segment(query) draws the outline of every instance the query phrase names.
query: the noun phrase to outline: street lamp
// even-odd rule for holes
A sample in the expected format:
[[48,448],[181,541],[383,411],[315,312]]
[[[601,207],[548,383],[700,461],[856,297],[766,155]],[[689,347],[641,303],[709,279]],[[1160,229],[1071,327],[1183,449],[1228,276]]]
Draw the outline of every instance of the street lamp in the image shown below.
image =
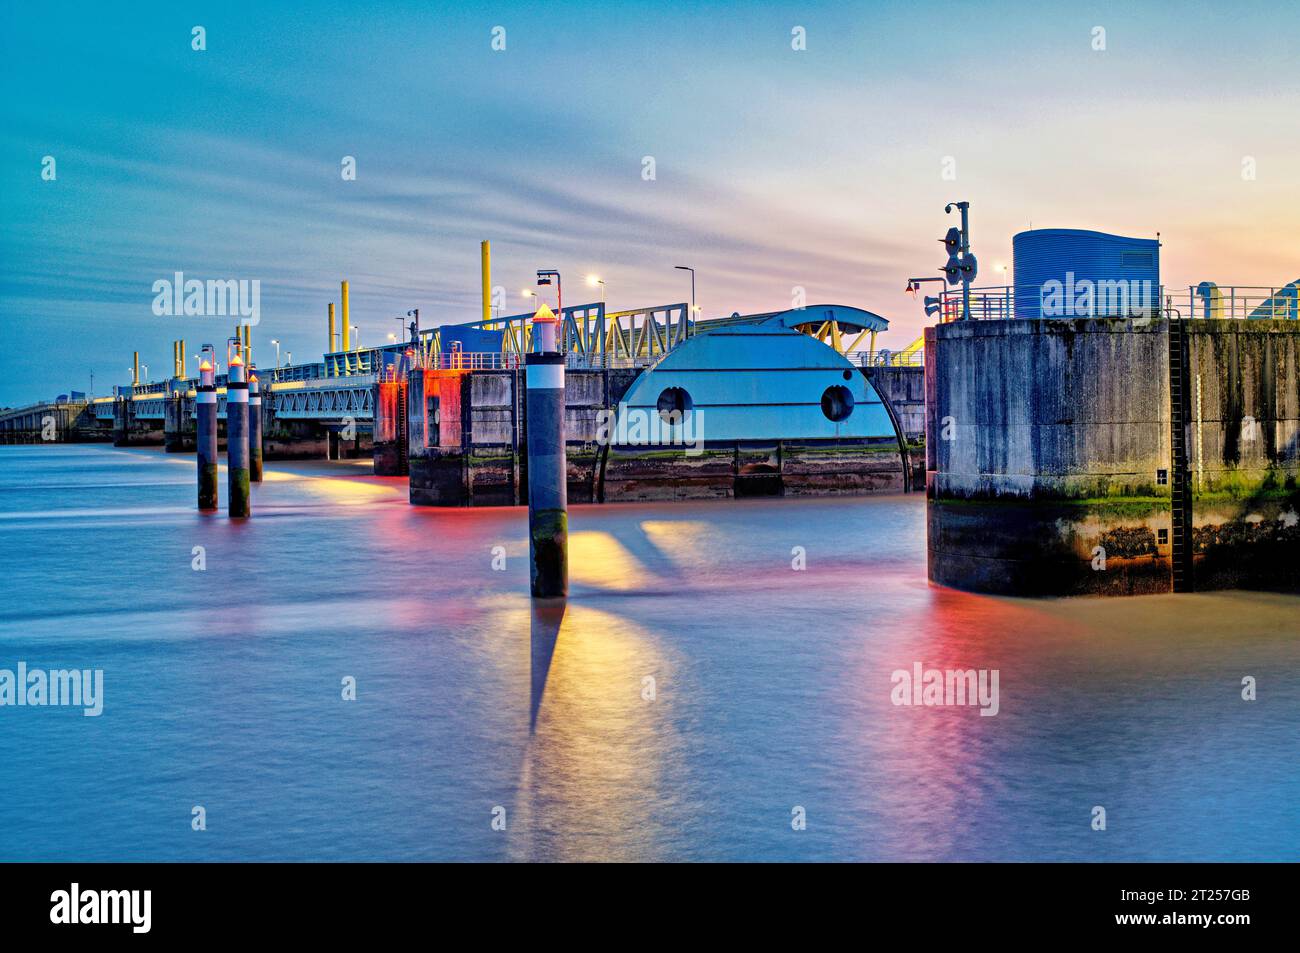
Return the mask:
[[532,306],[534,312],[538,309],[540,301],[538,294],[534,291],[525,288],[521,290],[521,294],[525,297],[530,297],[535,299]]
[[350,326],[353,337],[354,349],[358,351],[361,350],[359,335],[359,328],[356,326]]
[[271,342],[276,348],[276,362],[275,367],[278,371],[280,364],[280,341],[276,339],[272,339]]
[[599,286],[601,290],[601,299],[602,307],[606,302],[606,282],[602,279],[595,275],[587,275],[587,281],[588,285],[594,287]]
[[553,278],[557,291],[557,318],[563,321],[562,292],[562,286],[560,273],[556,270],[552,269],[543,269],[537,271],[537,286],[551,285]]
[[696,307],[695,276],[695,268],[688,266],[674,266],[676,270],[682,270],[689,271],[691,275],[691,313],[693,319],[696,315],[698,310]]

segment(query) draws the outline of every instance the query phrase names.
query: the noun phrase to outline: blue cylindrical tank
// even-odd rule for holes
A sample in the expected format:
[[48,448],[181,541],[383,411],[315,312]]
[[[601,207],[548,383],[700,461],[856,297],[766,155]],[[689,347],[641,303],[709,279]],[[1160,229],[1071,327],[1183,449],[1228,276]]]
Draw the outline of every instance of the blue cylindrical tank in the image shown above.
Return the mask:
[[1080,229],[1037,229],[1019,233],[1012,238],[1016,318],[1135,317],[1152,314],[1160,303],[1159,240],[1128,237]]

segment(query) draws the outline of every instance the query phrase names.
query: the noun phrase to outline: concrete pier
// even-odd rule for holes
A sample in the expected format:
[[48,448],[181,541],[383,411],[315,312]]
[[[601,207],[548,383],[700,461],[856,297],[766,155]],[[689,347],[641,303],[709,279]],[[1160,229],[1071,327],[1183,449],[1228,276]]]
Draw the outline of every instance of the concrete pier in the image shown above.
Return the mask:
[[562,597],[568,594],[567,541],[567,475],[564,418],[565,412],[564,357],[557,352],[526,354],[526,396],[528,407],[527,455],[531,593],[536,598]]
[[219,504],[218,495],[218,468],[217,399],[214,367],[207,358],[200,363],[200,379],[196,391],[196,443],[198,498],[198,509],[205,511],[216,510]]
[[248,385],[244,377],[244,366],[237,347],[230,360],[227,384],[227,398],[226,407],[227,429],[228,511],[231,517],[249,517],[251,510],[250,501],[249,445],[248,422]]
[[160,446],[164,444],[163,421],[139,418],[136,413],[136,399],[135,386],[120,389],[114,402],[113,437],[114,445],[119,447],[136,446]]
[[[931,581],[973,591],[1026,595],[1121,594],[1224,588],[1300,589],[1300,529],[1297,525],[1300,427],[1300,330],[1293,321],[1076,319],[954,322],[926,330],[928,549]],[[1181,552],[1186,560],[1188,579],[1179,583],[1176,561]],[[1178,501],[1185,496],[1187,520],[1174,519]]]
[[0,445],[81,442],[112,440],[112,427],[104,429],[99,427],[93,409],[94,405],[84,399],[43,402],[20,408],[0,410]]
[[170,453],[194,452],[196,439],[195,419],[193,415],[194,404],[182,388],[184,381],[174,379],[170,394],[164,405],[164,451]]
[[373,450],[374,470],[375,475],[404,475],[408,473],[407,403],[409,382],[407,377],[403,375],[395,379],[378,381],[374,386]]

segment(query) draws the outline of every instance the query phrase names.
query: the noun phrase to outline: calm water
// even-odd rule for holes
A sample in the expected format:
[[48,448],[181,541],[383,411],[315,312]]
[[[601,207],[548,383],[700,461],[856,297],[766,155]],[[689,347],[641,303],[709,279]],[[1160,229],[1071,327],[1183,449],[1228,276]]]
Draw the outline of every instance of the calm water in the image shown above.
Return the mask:
[[[572,595],[562,615],[533,613],[528,596],[525,510],[438,510],[409,507],[403,480],[370,477],[368,464],[271,464],[247,524],[193,512],[194,460],[152,450],[0,446],[0,668],[103,668],[105,712],[95,719],[68,708],[0,708],[0,859],[36,859],[1300,859],[1300,598],[1246,593],[1038,602],[980,597],[928,587],[924,572],[924,502],[919,496],[572,508]],[[982,718],[975,708],[910,708],[891,705],[891,672],[924,666],[1000,670],[1000,714]],[[1259,700],[1241,701],[1241,676],[1257,677]],[[1106,807],[1107,831],[1090,830],[1092,806]],[[192,806],[205,806],[208,830],[191,831]],[[357,701],[340,699],[342,677],[357,678]],[[206,547],[206,572],[192,570],[192,547]],[[791,570],[792,547],[806,549],[807,570]],[[793,806],[806,809],[807,830],[791,830]],[[505,808],[506,832],[490,828],[494,807]],[[494,547],[504,547],[505,571],[493,570]]]

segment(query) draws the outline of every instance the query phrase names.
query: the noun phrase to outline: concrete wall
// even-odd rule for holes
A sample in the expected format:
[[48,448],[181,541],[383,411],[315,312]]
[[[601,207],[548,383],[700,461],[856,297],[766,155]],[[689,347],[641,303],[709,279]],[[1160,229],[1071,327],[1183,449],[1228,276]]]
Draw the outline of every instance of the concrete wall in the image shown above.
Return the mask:
[[[100,428],[94,415],[93,406],[85,402],[50,403],[0,411],[0,444],[31,444],[51,442],[79,442],[112,439],[112,430]],[[53,424],[52,432],[46,427],[47,421]]]
[[[723,498],[752,495],[825,495],[903,490],[903,466],[895,438],[858,438],[837,440],[706,441],[696,454],[678,446],[609,446],[599,438],[600,411],[616,407],[639,376],[636,369],[566,372],[566,437],[570,503]],[[522,371],[414,371],[408,382],[410,501],[422,505],[510,505],[527,503],[526,422]],[[426,441],[428,397],[437,395],[440,420]]]
[[[1064,321],[979,321],[944,324],[927,330],[927,479],[929,568],[932,581],[965,589],[1013,594],[1116,594],[1169,591],[1171,587],[1171,454],[1169,326],[1163,321],[1080,319]],[[1197,394],[1192,393],[1188,443],[1193,493],[1195,587],[1257,585],[1273,588],[1297,588],[1296,505],[1296,347],[1300,329],[1293,322],[1187,322],[1193,387],[1199,379],[1200,419],[1196,420]],[[1255,441],[1248,449],[1232,435],[1253,412]],[[1227,572],[1226,562],[1241,564],[1249,555],[1249,571]]]
[[[425,505],[515,505],[527,502],[526,453],[526,419],[524,411],[524,377],[522,369],[491,371],[413,371],[408,381],[410,502]],[[572,502],[595,502],[599,491],[600,455],[596,441],[599,411],[615,404],[636,376],[636,370],[613,369],[602,371],[569,371],[566,375],[566,428],[569,474],[569,497]],[[429,398],[437,398],[438,418],[435,426],[429,413]]]
[[1188,445],[1192,474],[1195,588],[1300,589],[1300,527],[1297,523],[1300,468],[1300,329],[1294,321],[1205,320],[1189,322],[1190,416]]
[[197,441],[197,423],[194,414],[194,399],[186,397],[174,397],[164,403],[164,448],[166,452],[195,452]]
[[[308,420],[281,420],[276,417],[272,408],[264,418],[263,451],[265,460],[328,459],[330,454],[330,441],[328,431],[322,424]],[[224,444],[224,420],[219,422],[219,438]]]
[[878,393],[889,401],[898,417],[906,438],[910,441],[920,441],[925,432],[925,390],[924,367],[914,366],[862,368],[862,372],[875,386]]
[[113,440],[115,446],[161,446],[164,442],[163,420],[140,419],[135,416],[135,401],[126,396],[119,396],[114,402],[114,429]]

